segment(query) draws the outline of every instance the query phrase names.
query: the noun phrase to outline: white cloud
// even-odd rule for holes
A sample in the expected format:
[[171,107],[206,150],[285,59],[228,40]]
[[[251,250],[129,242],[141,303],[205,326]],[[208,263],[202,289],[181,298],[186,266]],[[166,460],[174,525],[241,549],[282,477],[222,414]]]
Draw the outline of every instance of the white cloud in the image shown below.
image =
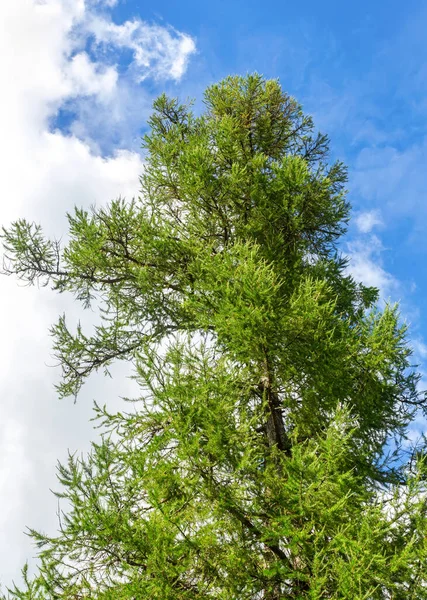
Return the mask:
[[179,80],[186,70],[189,58],[194,53],[196,48],[194,40],[188,35],[178,32],[171,28],[167,28],[156,25],[151,25],[137,18],[120,25],[118,25],[99,16],[91,19],[88,25],[88,30],[95,35],[97,43],[101,45],[112,45],[118,48],[126,48],[132,50],[134,57],[134,69],[138,80],[142,81],[150,75],[160,79],[169,78]]
[[355,219],[356,226],[361,233],[367,233],[371,232],[374,227],[382,224],[382,219],[380,218],[379,211],[375,210],[364,212],[358,214]]
[[110,66],[108,67],[93,62],[84,51],[73,56],[70,61],[67,76],[69,87],[69,97],[75,96],[94,95],[98,96],[101,101],[105,101],[111,98],[117,85],[118,75],[116,68]]
[[378,288],[383,299],[387,299],[392,294],[398,290],[399,284],[397,280],[382,267],[381,255],[383,247],[380,241],[376,236],[372,235],[368,240],[355,240],[349,243],[347,254],[350,260],[348,270],[357,281],[361,281],[366,285]]
[[[65,230],[64,215],[76,204],[80,206],[103,203],[120,195],[130,197],[137,193],[143,162],[138,153],[123,149],[104,157],[98,150],[98,140],[83,122],[72,126],[73,136],[52,130],[50,123],[64,103],[72,102],[77,114],[81,105],[90,106],[84,117],[105,130],[109,128],[108,112],[118,114],[116,121],[126,128],[126,113],[119,104],[128,91],[115,66],[101,56],[94,60],[85,50],[89,22],[96,18],[94,2],[81,0],[1,0],[0,5],[0,81],[3,89],[0,114],[0,163],[2,167],[2,200],[0,204],[0,225],[6,225],[13,219],[24,217],[44,223],[49,233],[61,236]],[[0,583],[10,585],[12,578],[16,578],[25,559],[35,554],[23,532],[27,525],[50,531],[56,526],[56,504],[48,488],[56,488],[55,471],[56,458],[65,459],[67,448],[85,451],[93,434],[90,422],[92,398],[110,401],[129,392],[123,368],[118,368],[121,375],[117,380],[106,382],[100,377],[86,387],[78,404],[56,400],[53,384],[59,373],[45,365],[51,363],[48,327],[64,309],[75,318],[79,309],[70,298],[56,296],[45,290],[19,287],[15,280],[2,277],[0,283],[1,338],[0,343],[0,399],[2,416],[0,426]],[[157,26],[153,29],[148,26],[138,32],[137,48],[146,32],[157,51],[146,57],[146,65],[142,67],[134,61],[135,72],[177,79],[184,72],[191,47],[185,35]],[[103,19],[113,2],[104,0]],[[84,129],[84,139],[78,135]]]

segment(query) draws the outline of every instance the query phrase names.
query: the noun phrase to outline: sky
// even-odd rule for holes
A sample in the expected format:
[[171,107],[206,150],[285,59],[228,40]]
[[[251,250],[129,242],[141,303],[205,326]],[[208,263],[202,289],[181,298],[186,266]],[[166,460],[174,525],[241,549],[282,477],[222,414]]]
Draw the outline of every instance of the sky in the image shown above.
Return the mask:
[[[130,198],[138,193],[138,178],[144,162],[139,146],[153,99],[162,92],[185,99],[194,97],[199,108],[204,88],[228,75],[257,71],[267,77],[279,78],[285,90],[296,97],[321,131],[330,135],[332,157],[342,159],[349,167],[349,198],[353,207],[351,224],[340,250],[351,258],[349,268],[356,278],[381,289],[381,302],[400,302],[402,318],[409,326],[409,335],[420,372],[427,371],[427,274],[427,4],[419,0],[361,0],[349,4],[333,0],[297,2],[282,0],[218,0],[206,3],[196,0],[141,2],[134,0],[0,0],[0,182],[0,226],[22,217],[42,223],[47,233],[61,238],[66,232],[65,214],[76,206],[102,205],[119,196]],[[114,409],[132,389],[126,364],[115,365],[112,379],[95,376],[87,383],[75,405],[71,399],[57,400],[54,385],[60,375],[52,360],[49,328],[65,310],[71,322],[90,320],[68,296],[57,296],[46,288],[27,288],[12,278],[0,277],[0,581],[5,586],[18,579],[22,564],[36,553],[24,531],[27,526],[54,533],[57,523],[57,503],[49,489],[56,489],[56,461],[66,459],[67,452],[86,452],[97,435],[90,420],[93,399]],[[414,424],[410,435],[415,439],[426,426],[420,418]]]

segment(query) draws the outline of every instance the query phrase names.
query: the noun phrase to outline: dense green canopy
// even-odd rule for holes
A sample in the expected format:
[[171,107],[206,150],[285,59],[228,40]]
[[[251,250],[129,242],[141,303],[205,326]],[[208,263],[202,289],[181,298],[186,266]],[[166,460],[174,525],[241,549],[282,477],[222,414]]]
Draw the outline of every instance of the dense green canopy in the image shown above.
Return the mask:
[[59,468],[60,496],[67,499],[56,538],[31,532],[39,548],[39,572],[11,596],[24,599],[67,598],[172,600],[389,599],[427,599],[425,469],[423,449],[409,456],[401,447],[416,411],[427,406],[417,391],[418,376],[411,370],[410,354],[395,306],[377,309],[378,292],[353,280],[336,246],[345,230],[350,209],[345,197],[346,170],[341,163],[329,164],[327,137],[315,133],[313,122],[276,82],[252,75],[228,78],[205,91],[205,112],[195,117],[190,108],[162,95],[155,103],[144,145],[147,161],[141,179],[141,197],[130,201],[119,199],[89,212],[77,208],[69,217],[69,238],[65,246],[45,238],[40,227],[22,220],[3,231],[6,272],[74,294],[86,306],[96,308],[101,320],[92,334],[70,331],[64,317],[53,327],[54,347],[62,368],[59,396],[76,395],[87,376],[119,359],[132,362],[141,394],[128,414],[109,414],[106,408],[95,407],[104,435],[85,459],[73,457]]

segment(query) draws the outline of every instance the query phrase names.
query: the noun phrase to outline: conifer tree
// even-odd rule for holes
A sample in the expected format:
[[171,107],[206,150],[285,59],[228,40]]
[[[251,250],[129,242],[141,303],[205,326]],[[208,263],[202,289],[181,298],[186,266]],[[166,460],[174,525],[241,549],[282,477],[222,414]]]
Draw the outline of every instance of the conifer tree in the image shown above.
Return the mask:
[[411,355],[396,307],[377,308],[378,291],[353,280],[337,247],[349,219],[345,166],[330,162],[327,136],[316,134],[312,120],[276,81],[256,75],[228,78],[206,90],[202,115],[164,95],[157,98],[144,142],[146,158],[139,199],[119,199],[90,211],[77,208],[69,216],[69,239],[64,246],[44,236],[41,227],[21,219],[2,231],[6,271],[31,284],[49,285],[58,292],[71,292],[84,306],[96,308],[101,320],[92,333],[70,329],[64,316],[53,326],[54,350],[62,369],[59,397],[76,395],[88,375],[120,359],[131,363],[141,391],[132,411],[111,414],[106,407],[94,406],[103,434],[86,458],[69,457],[68,463],[59,465],[60,497],[67,500],[55,537],[30,530],[38,549],[38,572],[32,578],[24,568],[24,586],[9,591],[9,597],[31,600],[52,599],[140,600],[427,599],[425,465],[423,447],[409,457],[404,450],[405,435],[416,412],[427,406],[417,391],[418,375],[411,369]]

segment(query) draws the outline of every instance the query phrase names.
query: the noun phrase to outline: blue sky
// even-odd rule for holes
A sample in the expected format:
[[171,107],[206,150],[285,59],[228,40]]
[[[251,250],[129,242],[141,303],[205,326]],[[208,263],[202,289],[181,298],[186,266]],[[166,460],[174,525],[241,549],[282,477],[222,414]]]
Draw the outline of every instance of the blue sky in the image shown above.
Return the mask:
[[[162,91],[183,98],[194,97],[200,110],[203,89],[229,74],[257,71],[268,77],[278,77],[286,91],[295,96],[313,117],[317,126],[331,137],[332,157],[342,159],[349,167],[349,197],[353,206],[353,220],[340,249],[351,258],[350,268],[355,277],[380,288],[383,300],[400,301],[403,318],[410,322],[410,336],[421,371],[427,371],[427,274],[427,5],[418,0],[343,3],[332,0],[299,2],[220,0],[208,4],[196,0],[143,2],[132,0],[0,0],[0,79],[4,92],[0,101],[2,185],[0,225],[22,216],[43,223],[48,234],[60,236],[66,232],[65,213],[77,205],[102,204],[119,195],[130,197],[138,193],[138,177],[144,165],[139,143],[154,97]],[[72,323],[82,317],[80,309],[70,298],[53,296],[49,291],[18,287],[12,279],[0,278],[1,360],[0,387],[0,489],[8,491],[0,499],[0,582],[7,583],[17,576],[24,560],[35,553],[22,533],[27,525],[53,532],[56,527],[56,503],[48,488],[55,488],[55,463],[66,458],[67,449],[85,452],[94,436],[90,423],[92,399],[107,401],[114,410],[121,396],[131,395],[124,365],[116,367],[114,380],[93,379],[85,386],[78,404],[57,401],[53,386],[59,374],[46,366],[52,364],[48,328],[64,310]],[[421,418],[414,424],[413,437],[426,428]]]

